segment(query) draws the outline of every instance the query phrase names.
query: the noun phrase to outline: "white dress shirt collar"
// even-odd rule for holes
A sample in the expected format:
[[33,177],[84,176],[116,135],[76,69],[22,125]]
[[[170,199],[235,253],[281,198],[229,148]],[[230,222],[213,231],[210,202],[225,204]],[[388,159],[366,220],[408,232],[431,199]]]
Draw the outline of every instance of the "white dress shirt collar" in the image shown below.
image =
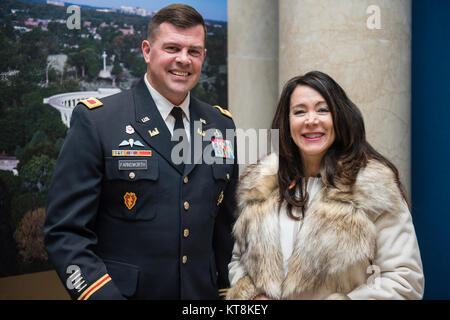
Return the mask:
[[[175,105],[173,104],[155,89],[151,85],[148,81],[147,76],[147,72],[144,77],[144,80],[154,101],[156,106],[160,113],[164,121],[166,121],[172,109]],[[190,103],[190,91],[187,95],[183,102],[177,107],[181,107],[188,122],[190,121],[189,105]]]

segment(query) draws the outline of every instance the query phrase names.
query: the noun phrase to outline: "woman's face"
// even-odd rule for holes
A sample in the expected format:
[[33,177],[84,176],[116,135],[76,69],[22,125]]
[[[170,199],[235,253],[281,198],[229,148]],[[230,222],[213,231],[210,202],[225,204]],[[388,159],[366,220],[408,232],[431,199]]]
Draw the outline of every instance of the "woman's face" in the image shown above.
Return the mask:
[[333,143],[335,139],[335,135],[332,117],[330,109],[325,100],[319,92],[309,86],[303,85],[299,85],[294,90],[291,96],[290,103],[290,111],[289,115],[290,131],[292,138],[299,149],[302,157],[307,163],[313,162],[319,165],[327,150]]

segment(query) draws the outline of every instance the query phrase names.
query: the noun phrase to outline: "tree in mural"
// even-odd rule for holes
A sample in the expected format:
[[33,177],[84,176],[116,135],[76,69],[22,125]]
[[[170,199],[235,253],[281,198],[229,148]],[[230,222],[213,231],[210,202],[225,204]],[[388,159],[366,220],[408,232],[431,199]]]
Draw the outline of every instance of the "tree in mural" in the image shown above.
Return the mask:
[[31,160],[21,169],[20,173],[24,180],[25,184],[30,190],[37,191],[41,193],[47,192],[51,182],[51,179],[56,161],[55,159],[51,159],[46,155],[39,155],[37,156],[33,156]]
[[49,260],[44,246],[43,235],[43,226],[45,219],[45,208],[39,208],[33,211],[28,211],[24,216],[14,234],[14,238],[19,249],[19,253],[25,262],[31,262],[36,260],[43,261]]

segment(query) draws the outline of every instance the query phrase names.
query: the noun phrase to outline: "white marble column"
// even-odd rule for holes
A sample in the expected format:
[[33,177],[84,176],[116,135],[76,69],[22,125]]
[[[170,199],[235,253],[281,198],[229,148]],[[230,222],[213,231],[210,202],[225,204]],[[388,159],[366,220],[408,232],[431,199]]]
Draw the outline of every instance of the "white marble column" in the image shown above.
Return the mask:
[[[249,129],[270,128],[272,119],[275,112],[278,95],[278,2],[273,0],[228,0],[228,94],[229,108],[237,127],[245,130]],[[247,145],[246,154],[237,154],[242,159],[249,159]]]
[[228,0],[228,84],[229,106],[238,128],[269,128],[283,84],[292,77],[313,70],[319,70],[329,74],[344,88],[349,96],[359,107],[363,113],[368,141],[398,167],[401,179],[409,194],[410,188],[410,111],[411,11],[411,0],[245,0]]
[[292,77],[313,70],[323,71],[333,77],[344,89],[352,100],[363,112],[368,140],[375,148],[394,163],[399,170],[401,179],[410,192],[410,93],[411,73],[410,69],[411,53],[411,0],[279,0],[279,91],[286,81]]

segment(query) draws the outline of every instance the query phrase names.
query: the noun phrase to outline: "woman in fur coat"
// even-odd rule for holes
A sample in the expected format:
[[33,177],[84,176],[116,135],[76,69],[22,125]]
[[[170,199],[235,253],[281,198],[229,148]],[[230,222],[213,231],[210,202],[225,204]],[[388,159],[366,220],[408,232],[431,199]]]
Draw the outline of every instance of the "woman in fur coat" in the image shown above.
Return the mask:
[[242,176],[237,193],[238,205],[238,218],[233,230],[236,241],[229,268],[230,286],[226,299],[419,299],[423,296],[424,282],[421,259],[407,198],[395,166],[370,146],[366,140],[363,120],[360,110],[349,99],[341,87],[326,74],[315,71],[289,80],[283,90],[271,128],[279,129],[280,144],[279,155],[271,154],[254,165],[248,167]]

